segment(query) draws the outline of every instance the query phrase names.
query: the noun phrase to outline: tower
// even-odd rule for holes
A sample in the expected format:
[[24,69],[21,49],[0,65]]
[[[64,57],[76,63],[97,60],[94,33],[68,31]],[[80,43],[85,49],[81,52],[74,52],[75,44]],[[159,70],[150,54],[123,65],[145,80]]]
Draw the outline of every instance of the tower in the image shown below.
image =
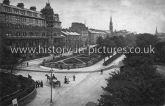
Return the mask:
[[113,32],[113,27],[112,16],[110,18],[109,30],[112,35]]
[[158,31],[156,26],[155,35],[158,35]]
[[[47,30],[47,34],[49,37],[49,42],[52,47],[55,43],[59,42],[60,39],[62,39],[56,36],[61,36],[61,23],[59,19],[59,15],[58,14],[54,14],[54,11],[50,4],[50,1],[48,0],[48,4],[47,2],[46,5],[41,11],[41,12],[45,19],[46,23]],[[56,46],[58,46],[57,44]]]

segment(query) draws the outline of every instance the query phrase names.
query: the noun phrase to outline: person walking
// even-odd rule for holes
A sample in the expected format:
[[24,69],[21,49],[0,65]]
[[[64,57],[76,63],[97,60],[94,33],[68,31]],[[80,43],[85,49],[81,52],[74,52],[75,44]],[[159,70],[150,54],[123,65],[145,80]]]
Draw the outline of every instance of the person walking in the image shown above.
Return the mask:
[[27,61],[27,66],[28,68],[29,64]]
[[41,79],[41,86],[43,89],[43,81]]
[[100,70],[102,76],[103,73],[103,69]]
[[36,88],[38,88],[38,83],[39,82],[35,81]]
[[67,79],[65,75],[64,80],[65,85],[67,83]]
[[77,76],[73,75],[73,81],[75,81],[76,77]]

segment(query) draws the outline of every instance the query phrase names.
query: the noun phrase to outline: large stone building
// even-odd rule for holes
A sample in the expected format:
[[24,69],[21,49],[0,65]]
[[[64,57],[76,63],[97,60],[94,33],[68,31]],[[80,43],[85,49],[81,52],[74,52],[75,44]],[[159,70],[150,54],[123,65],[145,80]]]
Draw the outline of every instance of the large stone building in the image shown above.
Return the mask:
[[81,40],[81,35],[79,33],[70,31],[65,29],[66,30],[62,30],[62,35],[65,36],[65,47],[69,49],[76,49],[77,48],[78,49],[80,47],[81,43],[80,44]]
[[40,11],[42,12],[37,11],[35,6],[30,7],[30,9],[28,9],[24,8],[24,4],[19,2],[17,6],[10,5],[10,1],[8,0],[4,0],[3,3],[0,3],[0,30],[2,30],[2,32],[0,34],[5,43],[9,46],[16,47],[34,47],[40,45],[46,47],[51,45],[58,46],[63,46],[63,42],[64,40],[62,36],[61,35],[61,22],[60,22],[58,14],[54,14],[54,12],[50,5],[50,3],[47,3],[45,7]]
[[81,46],[85,46],[84,47],[88,45],[89,42],[88,39],[89,41],[88,36],[88,27],[84,26],[86,25],[82,23],[80,23],[75,22],[71,24],[73,25],[69,28],[71,31],[79,33],[81,36]]
[[89,37],[89,44],[91,45],[95,45],[98,38],[99,37],[101,36],[103,39],[107,37],[105,36],[107,36],[109,35],[105,32],[107,31],[93,29],[89,29],[88,31]]

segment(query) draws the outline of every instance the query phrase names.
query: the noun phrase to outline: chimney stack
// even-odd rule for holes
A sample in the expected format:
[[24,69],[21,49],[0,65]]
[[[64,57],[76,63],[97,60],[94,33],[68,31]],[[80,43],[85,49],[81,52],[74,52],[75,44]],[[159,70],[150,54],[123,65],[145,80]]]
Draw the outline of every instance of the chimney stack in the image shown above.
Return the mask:
[[19,3],[18,2],[17,7],[22,8],[24,8],[24,4],[23,3]]
[[3,4],[10,5],[10,1],[8,0],[4,0],[3,3]]
[[36,7],[34,6],[33,6],[29,8],[31,9],[29,10],[36,11]]

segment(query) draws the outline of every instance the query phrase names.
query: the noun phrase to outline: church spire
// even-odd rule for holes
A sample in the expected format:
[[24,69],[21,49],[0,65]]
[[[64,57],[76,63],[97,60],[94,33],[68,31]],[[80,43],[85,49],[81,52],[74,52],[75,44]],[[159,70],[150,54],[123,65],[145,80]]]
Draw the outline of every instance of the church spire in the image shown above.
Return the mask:
[[109,27],[110,33],[113,33],[113,27],[112,16],[110,16],[110,22]]
[[155,35],[158,35],[158,31],[156,26]]

